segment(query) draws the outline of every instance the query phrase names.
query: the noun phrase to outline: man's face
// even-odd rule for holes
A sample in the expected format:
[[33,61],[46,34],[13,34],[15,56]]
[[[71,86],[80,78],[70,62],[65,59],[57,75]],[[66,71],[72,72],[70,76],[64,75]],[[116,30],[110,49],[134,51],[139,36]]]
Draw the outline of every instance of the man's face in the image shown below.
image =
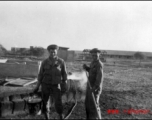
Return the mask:
[[99,59],[100,53],[91,53],[92,59],[94,60],[98,60]]
[[57,56],[57,49],[50,49],[49,52],[51,58],[53,58]]

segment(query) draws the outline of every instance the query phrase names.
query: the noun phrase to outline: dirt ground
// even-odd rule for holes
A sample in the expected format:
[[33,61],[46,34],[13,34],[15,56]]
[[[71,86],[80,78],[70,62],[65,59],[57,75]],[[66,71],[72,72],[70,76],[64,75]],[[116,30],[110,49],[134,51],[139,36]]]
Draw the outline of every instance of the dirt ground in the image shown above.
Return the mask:
[[[137,119],[141,119],[143,118],[148,119],[152,119],[152,104],[151,100],[152,96],[152,66],[152,62],[143,62],[139,67],[138,62],[128,61],[116,61],[115,64],[113,62],[105,63],[104,68],[104,75],[103,90],[100,99],[100,105],[102,118],[107,119]],[[80,100],[77,105],[70,117],[70,119],[84,119],[86,118],[85,111],[84,102]],[[85,62],[75,62],[73,63],[67,63],[67,68],[69,72],[72,71],[78,71],[82,69],[82,64]],[[43,118],[42,116],[27,116],[17,116],[22,119],[26,118],[30,118],[34,119]],[[116,110],[115,112],[113,111],[113,112],[110,110]]]
[[[152,104],[151,100],[152,96],[152,67],[152,62],[148,61],[142,62],[140,66],[139,66],[138,62],[134,61],[116,61],[114,66],[113,62],[105,63],[104,68],[104,75],[103,90],[100,99],[100,105],[102,118],[107,119],[151,119],[152,117]],[[71,118],[82,118],[82,119],[86,117],[84,109],[80,109],[84,107],[84,103],[82,101],[77,107],[71,116]],[[120,112],[113,112],[110,110],[115,110]]]

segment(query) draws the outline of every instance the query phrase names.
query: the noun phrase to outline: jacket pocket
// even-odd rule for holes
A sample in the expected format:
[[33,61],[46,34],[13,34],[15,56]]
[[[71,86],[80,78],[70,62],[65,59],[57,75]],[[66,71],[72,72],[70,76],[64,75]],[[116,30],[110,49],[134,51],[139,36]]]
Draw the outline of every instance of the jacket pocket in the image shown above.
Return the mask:
[[60,84],[61,82],[61,76],[54,76],[52,83],[53,84]]
[[51,66],[47,66],[49,65],[45,66],[44,67],[44,75],[49,75],[53,74],[51,68]]
[[61,76],[61,69],[60,65],[58,66],[56,66],[55,69],[55,75],[57,76]]
[[50,76],[45,75],[42,81],[42,83],[44,83],[51,84],[52,82],[52,77]]

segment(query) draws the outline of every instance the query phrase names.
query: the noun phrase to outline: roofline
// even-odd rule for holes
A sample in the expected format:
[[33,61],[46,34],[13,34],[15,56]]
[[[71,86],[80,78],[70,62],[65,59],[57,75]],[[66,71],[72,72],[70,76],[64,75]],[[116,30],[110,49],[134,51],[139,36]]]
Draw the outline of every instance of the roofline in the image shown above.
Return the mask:
[[70,48],[64,47],[59,46],[59,50],[61,48],[65,49],[69,49]]

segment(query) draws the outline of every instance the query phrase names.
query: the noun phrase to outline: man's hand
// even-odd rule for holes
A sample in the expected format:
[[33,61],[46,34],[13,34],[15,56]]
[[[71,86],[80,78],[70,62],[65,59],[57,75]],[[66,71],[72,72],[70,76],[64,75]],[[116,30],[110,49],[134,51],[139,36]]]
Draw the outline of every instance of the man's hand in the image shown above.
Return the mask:
[[101,89],[99,88],[101,87],[94,87],[96,86],[92,87],[92,92],[96,92]]
[[92,92],[95,92],[96,90],[96,88],[94,86],[92,89]]
[[83,64],[83,69],[87,70],[88,66],[85,64]]
[[36,86],[33,91],[34,95],[35,94],[38,92],[39,88],[39,87]]
[[33,89],[33,93],[37,93],[41,84],[40,83],[38,80],[36,87]]
[[62,81],[61,85],[60,83],[61,91],[62,94],[66,93],[67,89],[67,85],[66,81]]

